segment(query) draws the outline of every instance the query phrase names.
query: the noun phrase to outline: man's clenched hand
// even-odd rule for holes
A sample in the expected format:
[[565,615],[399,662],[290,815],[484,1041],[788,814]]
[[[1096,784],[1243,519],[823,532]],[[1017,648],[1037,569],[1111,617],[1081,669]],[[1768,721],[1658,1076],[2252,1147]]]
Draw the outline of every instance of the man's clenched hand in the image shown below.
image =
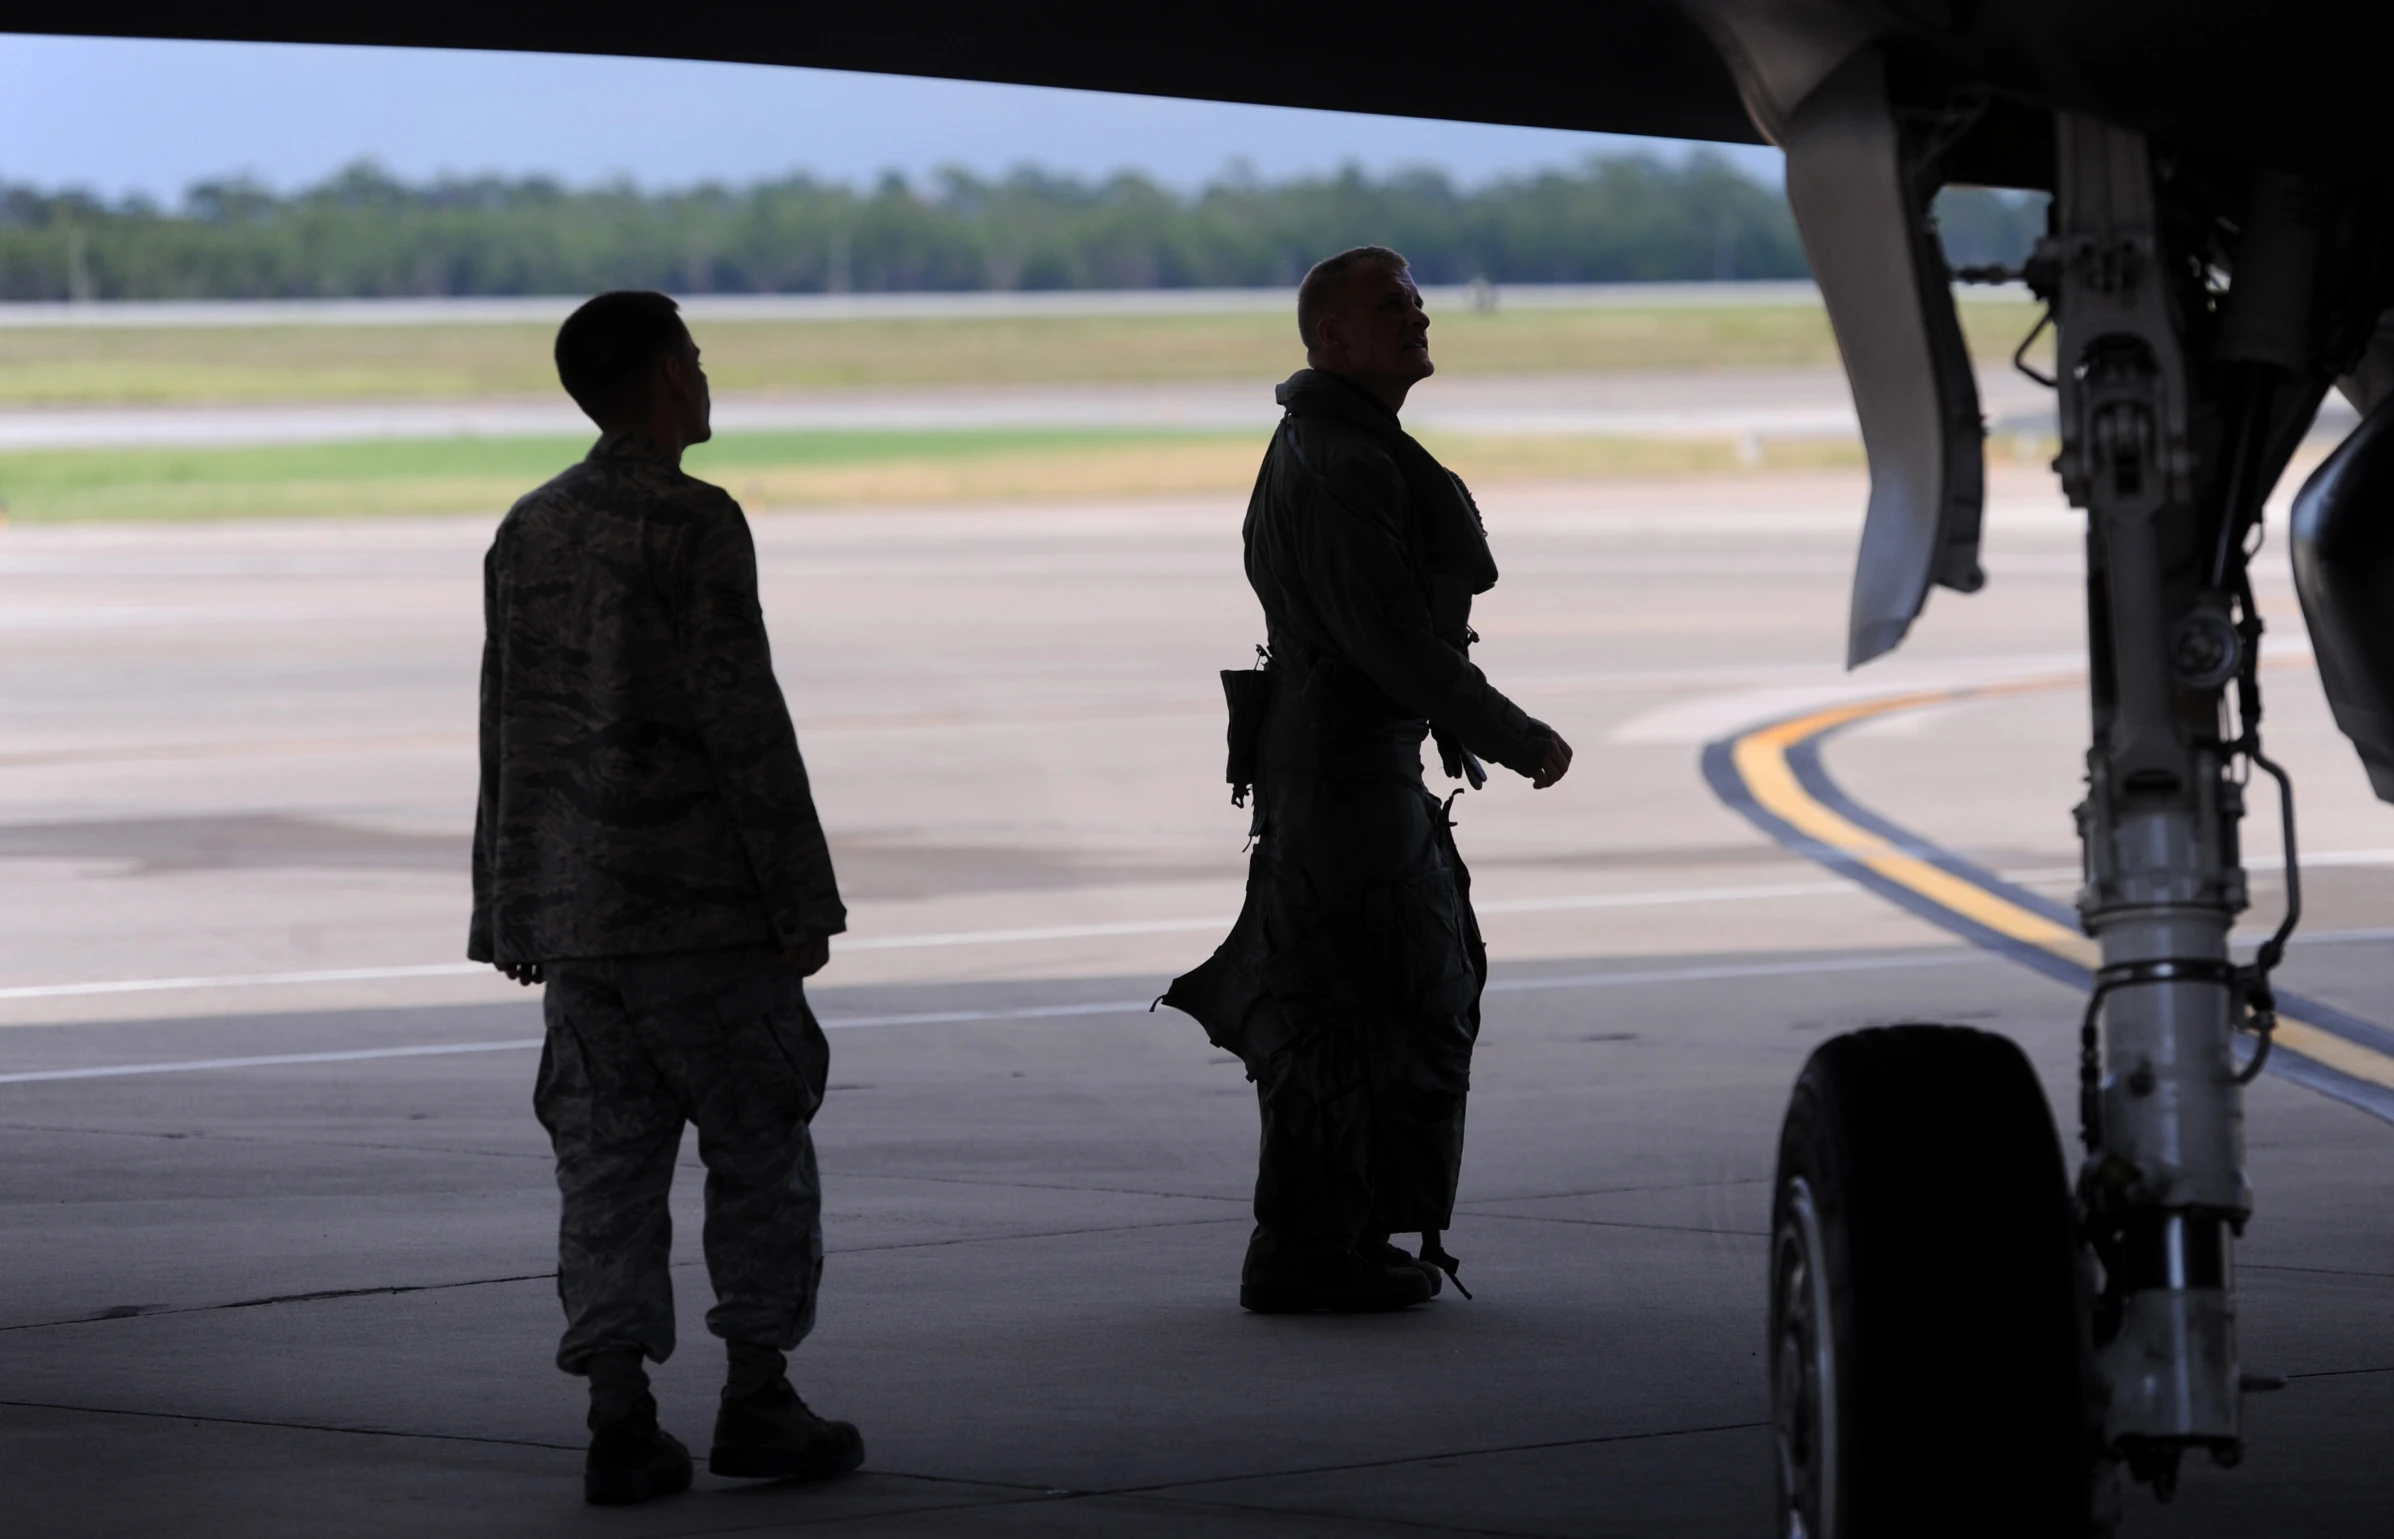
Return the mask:
[[779,961],[798,968],[802,977],[814,975],[826,965],[829,959],[830,937],[826,934],[811,934],[799,943],[778,953]]
[[527,987],[540,984],[545,980],[542,965],[537,962],[508,962],[494,964],[503,975]]
[[1532,781],[1533,789],[1542,790],[1552,786],[1561,780],[1569,769],[1574,752],[1560,734],[1549,731],[1548,743],[1542,763]]

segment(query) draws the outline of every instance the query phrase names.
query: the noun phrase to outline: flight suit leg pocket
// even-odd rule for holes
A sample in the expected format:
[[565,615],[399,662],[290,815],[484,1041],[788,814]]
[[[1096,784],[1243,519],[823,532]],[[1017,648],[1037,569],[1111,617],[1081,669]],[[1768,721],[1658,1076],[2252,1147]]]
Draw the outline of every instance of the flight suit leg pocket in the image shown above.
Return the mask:
[[1442,1016],[1464,1014],[1475,1004],[1481,982],[1472,964],[1460,895],[1450,872],[1432,867],[1399,882],[1366,890],[1365,923],[1389,1006],[1409,1015]]

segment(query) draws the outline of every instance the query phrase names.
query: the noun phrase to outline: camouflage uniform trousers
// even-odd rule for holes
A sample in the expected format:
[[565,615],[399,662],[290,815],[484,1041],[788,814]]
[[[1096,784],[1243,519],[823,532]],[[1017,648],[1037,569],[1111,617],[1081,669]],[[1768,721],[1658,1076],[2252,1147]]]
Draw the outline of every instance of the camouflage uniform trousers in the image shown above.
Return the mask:
[[822,1263],[820,1182],[808,1125],[825,1091],[829,1052],[796,970],[762,949],[563,960],[546,966],[546,1038],[534,1096],[536,1113],[553,1140],[562,1205],[558,1289],[568,1324],[556,1356],[560,1368],[580,1374],[594,1353],[635,1349],[661,1363],[675,1348],[668,1199],[685,1123],[696,1125],[705,1170],[704,1252],[717,1300],[706,1321],[717,1337],[790,1349],[811,1330]]

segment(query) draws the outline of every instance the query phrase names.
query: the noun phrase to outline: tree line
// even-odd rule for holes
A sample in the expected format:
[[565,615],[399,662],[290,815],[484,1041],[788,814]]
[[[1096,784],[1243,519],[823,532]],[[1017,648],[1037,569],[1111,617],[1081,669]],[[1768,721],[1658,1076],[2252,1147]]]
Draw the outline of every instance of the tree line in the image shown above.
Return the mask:
[[[1319,255],[1366,241],[1404,250],[1425,282],[1525,283],[1800,278],[1808,271],[1784,198],[1715,155],[1679,160],[1618,156],[1465,189],[1434,170],[1375,177],[1358,170],[1267,183],[1236,172],[1185,195],[1132,173],[1093,182],[1026,168],[992,179],[952,170],[919,185],[893,173],[865,189],[798,176],[752,184],[647,192],[625,185],[574,190],[545,178],[455,177],[410,185],[365,162],[287,195],[241,179],[196,183],[176,207],[0,183],[0,300],[299,298],[566,294],[629,286],[695,293],[1287,286]],[[1938,210],[1955,262],[2016,258],[2042,226],[2042,200],[1948,191]]]

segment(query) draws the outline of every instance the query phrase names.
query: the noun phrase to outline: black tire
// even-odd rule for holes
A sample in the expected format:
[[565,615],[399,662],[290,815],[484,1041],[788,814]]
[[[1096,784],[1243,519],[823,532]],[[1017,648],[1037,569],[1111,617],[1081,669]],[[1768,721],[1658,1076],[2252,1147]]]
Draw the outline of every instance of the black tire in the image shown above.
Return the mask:
[[1782,1535],[1788,1539],[2073,1538],[2095,1532],[2078,1238],[2057,1134],[2041,1088],[2022,1053],[2004,1037],[1962,1028],[1907,1024],[1861,1031],[1824,1042],[1801,1072],[1783,1128],[1773,1204],[1770,1331]]

